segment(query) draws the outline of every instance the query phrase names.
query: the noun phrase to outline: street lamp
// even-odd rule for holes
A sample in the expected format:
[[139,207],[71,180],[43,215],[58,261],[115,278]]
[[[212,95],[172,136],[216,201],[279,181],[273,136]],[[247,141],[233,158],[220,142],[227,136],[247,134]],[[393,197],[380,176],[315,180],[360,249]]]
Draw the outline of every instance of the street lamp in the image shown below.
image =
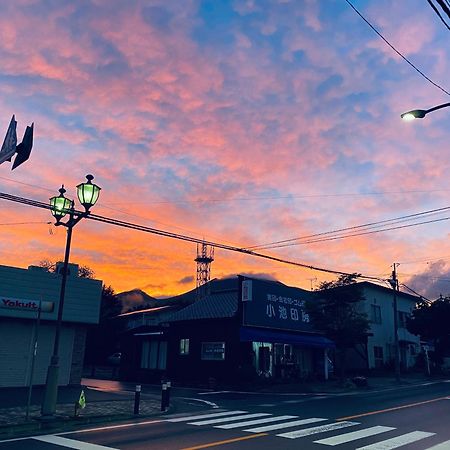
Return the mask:
[[[63,185],[59,190],[60,195],[50,198],[51,213],[56,219],[55,226],[63,226],[67,228],[67,234],[63,270],[61,284],[53,352],[48,370],[43,401],[41,411],[41,416],[50,418],[55,414],[56,408],[58,387],[59,365],[59,347],[62,322],[66,283],[72,233],[73,227],[82,219],[88,216],[90,212],[90,208],[95,204],[98,199],[101,188],[91,182],[95,178],[91,175],[86,175],[87,182],[79,184],[77,188],[78,199],[86,211],[80,212],[75,210],[74,201],[63,196],[66,192]],[[68,214],[66,222],[60,221]]]
[[409,111],[402,114],[401,113],[401,118],[406,121],[411,121],[418,118],[424,118],[426,114],[434,111],[440,109],[447,107],[450,107],[450,103],[445,103],[434,107],[427,110],[418,109]]

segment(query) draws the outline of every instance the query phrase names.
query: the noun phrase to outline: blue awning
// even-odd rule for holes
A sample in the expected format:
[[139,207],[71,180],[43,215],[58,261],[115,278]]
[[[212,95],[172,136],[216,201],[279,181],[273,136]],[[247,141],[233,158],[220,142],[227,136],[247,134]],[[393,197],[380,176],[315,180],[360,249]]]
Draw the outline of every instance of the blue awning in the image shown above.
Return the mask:
[[324,348],[328,348],[335,347],[334,342],[322,336],[316,335],[311,335],[296,333],[291,333],[272,330],[241,327],[240,332],[240,341],[265,342],[291,344],[295,344],[307,347]]

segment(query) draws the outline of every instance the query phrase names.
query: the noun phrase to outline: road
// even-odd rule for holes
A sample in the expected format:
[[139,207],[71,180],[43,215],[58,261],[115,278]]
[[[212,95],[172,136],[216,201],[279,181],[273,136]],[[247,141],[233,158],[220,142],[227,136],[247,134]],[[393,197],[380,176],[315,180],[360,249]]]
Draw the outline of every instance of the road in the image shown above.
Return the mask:
[[[346,394],[260,394],[240,392],[209,392],[189,391],[189,397],[201,400],[194,409],[127,424],[102,426],[66,433],[0,442],[0,450],[61,450],[69,448],[88,450],[108,450],[113,449],[128,450],[196,450],[205,449],[244,450],[289,449],[318,450],[332,447],[341,450],[388,450],[398,448],[412,450],[450,450],[450,381],[413,386],[401,386],[395,389]],[[178,397],[185,397],[186,390],[173,393]]]

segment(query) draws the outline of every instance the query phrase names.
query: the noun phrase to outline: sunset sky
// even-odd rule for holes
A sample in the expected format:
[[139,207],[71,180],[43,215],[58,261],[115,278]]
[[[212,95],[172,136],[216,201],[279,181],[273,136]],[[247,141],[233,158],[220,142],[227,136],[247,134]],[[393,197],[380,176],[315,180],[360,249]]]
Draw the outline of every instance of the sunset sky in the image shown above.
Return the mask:
[[[217,242],[247,247],[406,216],[449,206],[450,178],[450,107],[429,114],[423,119],[407,123],[400,120],[400,113],[417,108],[425,109],[450,101],[450,97],[421,76],[378,37],[344,0],[94,0],[72,1],[46,0],[3,1],[0,19],[0,131],[5,133],[13,113],[17,116],[19,141],[27,124],[35,123],[34,147],[29,161],[12,171],[8,161],[0,166],[0,191],[46,202],[64,184],[71,198],[76,197],[75,187],[90,172],[103,191],[93,213]],[[449,220],[343,239],[261,250],[267,254],[334,270],[387,278],[397,261],[400,281],[432,298],[450,293]],[[139,287],[152,296],[173,295],[195,287],[195,244],[84,220],[75,227],[70,261],[91,267],[97,276],[118,292]],[[352,0],[361,13],[400,52],[437,84],[450,91],[450,33],[426,1]],[[47,224],[53,220],[48,211],[0,200],[0,264],[27,267],[45,259],[56,261],[64,257],[65,229]],[[222,277],[238,273],[264,275],[307,290],[334,276],[217,249],[211,277]],[[449,218],[450,210],[417,218],[422,222]]]

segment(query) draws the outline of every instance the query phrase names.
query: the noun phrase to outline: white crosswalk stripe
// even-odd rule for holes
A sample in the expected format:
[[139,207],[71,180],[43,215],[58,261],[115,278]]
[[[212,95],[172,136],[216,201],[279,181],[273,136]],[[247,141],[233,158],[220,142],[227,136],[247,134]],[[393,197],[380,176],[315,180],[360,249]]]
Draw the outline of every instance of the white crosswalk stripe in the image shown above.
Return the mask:
[[377,426],[372,427],[331,437],[315,441],[315,443],[327,445],[334,446],[353,441],[367,437],[372,436],[383,433],[388,431],[395,430],[395,427]]
[[291,439],[295,439],[311,435],[335,430],[352,426],[359,425],[359,422],[353,422],[343,421],[341,422],[337,422],[330,424],[319,426],[298,430],[293,431],[285,433],[279,434],[277,436]]
[[435,435],[435,433],[431,433],[419,431],[415,431],[400,436],[362,447],[355,450],[389,450],[397,448],[408,444],[413,443],[428,437]]
[[169,419],[166,419],[166,421],[171,422],[187,422],[191,420],[195,420],[199,419],[225,416],[229,416],[234,414],[238,414],[247,413],[247,411],[242,411],[238,410],[236,411],[228,411],[216,413],[200,415],[192,416],[186,416]]
[[307,419],[303,419],[295,421],[287,422],[279,424],[276,424],[248,429],[244,429],[243,431],[254,433],[257,433],[270,431],[277,430],[285,428],[291,428],[295,426],[304,425],[323,421],[327,421],[329,419],[321,418],[309,418]]
[[295,416],[286,415],[282,416],[277,416],[260,419],[254,420],[235,423],[217,426],[214,427],[216,428],[227,429],[230,429],[255,425],[266,423],[290,419],[298,418],[298,416]]
[[446,441],[428,448],[425,450],[449,450],[450,448],[450,440],[449,440],[447,441]]
[[[292,430],[276,434],[278,438],[296,439],[322,433],[327,433],[362,424],[358,422],[342,421],[332,422],[332,419],[314,417],[301,419],[292,415],[284,415],[276,416],[270,413],[251,413],[247,411],[235,410],[223,411],[206,414],[168,418],[164,421],[177,423],[183,422],[188,425],[201,426],[211,425],[215,428],[226,430],[240,429],[245,432],[254,433],[263,433],[282,430],[291,428]],[[379,435],[396,430],[396,427],[380,426],[372,426],[355,431],[339,433],[334,435],[313,441],[317,445],[336,446]],[[435,435],[434,432],[414,431],[357,448],[354,450],[393,450]],[[423,450],[450,450],[450,440],[428,447]],[[330,423],[305,428],[304,426],[330,420]]]
[[200,421],[194,422],[188,422],[189,425],[195,425],[197,426],[208,425],[233,421],[253,418],[267,416],[272,415],[268,413],[253,413],[255,414],[250,414],[234,416],[231,416],[223,418],[207,420]]

